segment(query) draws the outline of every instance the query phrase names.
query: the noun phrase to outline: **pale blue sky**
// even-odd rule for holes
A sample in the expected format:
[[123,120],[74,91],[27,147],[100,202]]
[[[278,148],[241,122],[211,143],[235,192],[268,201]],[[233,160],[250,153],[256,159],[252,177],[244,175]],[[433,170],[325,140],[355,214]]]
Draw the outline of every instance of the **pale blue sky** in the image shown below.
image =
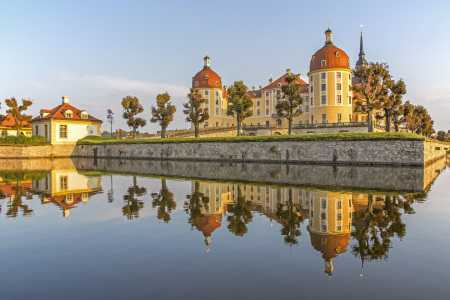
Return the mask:
[[[405,80],[408,92],[405,99],[426,106],[435,122],[436,130],[450,130],[450,65],[449,61],[450,35],[449,1],[250,1],[72,1],[15,1],[0,0],[0,89],[1,113],[5,112],[4,98],[33,98],[35,102],[30,111],[35,117],[41,108],[52,108],[60,104],[62,96],[70,96],[70,104],[106,121],[106,108],[112,108],[118,120],[114,127],[127,127],[121,116],[121,99],[128,94],[139,96],[145,110],[143,116],[148,120],[157,93],[169,91],[178,110],[171,129],[189,127],[182,112],[182,105],[186,100],[192,78],[202,67],[205,50],[209,50],[212,68],[221,76],[224,84],[228,85],[237,80],[243,80],[249,86],[266,85],[271,74],[279,78],[287,68],[307,76],[310,58],[323,44],[327,23],[331,22],[335,44],[349,55],[353,67],[358,55],[360,24],[364,24],[364,39],[366,56],[369,61],[388,62],[393,78]],[[148,124],[143,131],[153,132],[159,129],[158,124]]]

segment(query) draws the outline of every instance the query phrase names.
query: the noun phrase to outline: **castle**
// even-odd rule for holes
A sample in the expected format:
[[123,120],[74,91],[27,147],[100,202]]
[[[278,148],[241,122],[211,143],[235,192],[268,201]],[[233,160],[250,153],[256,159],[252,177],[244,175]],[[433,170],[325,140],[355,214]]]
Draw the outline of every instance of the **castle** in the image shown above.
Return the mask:
[[[298,81],[301,85],[300,93],[303,99],[303,103],[299,108],[302,114],[294,118],[293,124],[300,125],[329,123],[366,122],[366,115],[354,113],[352,86],[355,82],[348,55],[341,49],[333,45],[332,32],[329,28],[325,32],[325,45],[311,57],[309,72],[307,74],[310,83],[305,82],[299,75]],[[210,58],[206,55],[203,68],[192,79],[192,89],[199,91],[206,100],[203,107],[209,109],[210,119],[203,124],[204,127],[231,127],[236,126],[236,119],[226,115],[227,107],[227,97],[226,86],[222,86],[221,77],[211,69]],[[287,119],[275,117],[276,109],[276,104],[282,100],[282,92],[281,88],[285,83],[284,78],[292,72],[288,68],[285,74],[275,80],[269,78],[269,84],[264,87],[260,86],[258,90],[254,88],[247,93],[253,99],[252,116],[244,120],[244,126],[287,126]],[[359,59],[356,64],[357,68],[367,63],[363,48],[362,31],[361,34]]]

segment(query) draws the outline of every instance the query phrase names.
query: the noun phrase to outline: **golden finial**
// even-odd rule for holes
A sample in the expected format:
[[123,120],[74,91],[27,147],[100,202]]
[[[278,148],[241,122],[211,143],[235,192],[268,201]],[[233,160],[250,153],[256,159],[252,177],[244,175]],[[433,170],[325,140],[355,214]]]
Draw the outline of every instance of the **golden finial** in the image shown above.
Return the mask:
[[206,56],[208,56],[208,50],[206,50]]
[[360,25],[361,29],[361,34],[362,32],[363,25]]
[[328,30],[329,28],[331,23],[329,21],[328,24]]

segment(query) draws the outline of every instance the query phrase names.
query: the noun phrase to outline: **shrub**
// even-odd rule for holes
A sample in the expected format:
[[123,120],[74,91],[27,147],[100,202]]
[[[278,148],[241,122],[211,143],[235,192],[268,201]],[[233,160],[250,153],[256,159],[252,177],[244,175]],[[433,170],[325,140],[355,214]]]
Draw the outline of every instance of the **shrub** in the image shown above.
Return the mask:
[[0,145],[13,145],[17,144],[22,145],[31,145],[46,144],[47,140],[42,136],[36,136],[28,137],[24,135],[20,135],[18,136],[11,136],[5,137],[0,139]]

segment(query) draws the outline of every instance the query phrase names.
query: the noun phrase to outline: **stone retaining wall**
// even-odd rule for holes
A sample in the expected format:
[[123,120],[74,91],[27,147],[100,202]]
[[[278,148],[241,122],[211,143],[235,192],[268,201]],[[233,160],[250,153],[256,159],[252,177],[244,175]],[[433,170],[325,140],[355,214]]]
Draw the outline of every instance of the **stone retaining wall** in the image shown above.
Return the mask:
[[445,157],[446,151],[443,144],[421,140],[370,140],[348,141],[317,140],[313,141],[269,141],[261,142],[257,141],[237,142],[196,142],[116,144],[92,144],[78,145],[73,156],[82,157],[137,159],[176,160],[239,162],[265,162],[339,164],[390,165],[399,165],[422,166],[439,158]]
[[0,146],[0,159],[26,158],[47,158],[68,157],[72,156],[75,148],[77,144],[70,144],[68,145],[57,145],[27,146]]

